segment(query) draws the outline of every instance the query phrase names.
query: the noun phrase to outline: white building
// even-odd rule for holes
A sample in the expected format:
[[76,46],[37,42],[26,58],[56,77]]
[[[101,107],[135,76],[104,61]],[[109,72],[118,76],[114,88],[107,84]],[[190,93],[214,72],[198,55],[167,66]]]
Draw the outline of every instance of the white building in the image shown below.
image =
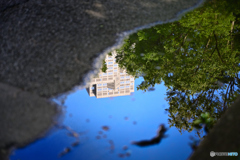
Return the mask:
[[127,74],[126,71],[119,68],[115,58],[117,52],[113,51],[111,56],[107,55],[105,60],[107,65],[108,70],[107,68],[106,74],[100,70],[100,73],[88,83],[88,86],[90,87],[86,88],[86,89],[90,97],[96,96],[96,98],[100,98],[113,97],[119,96],[130,95],[132,91],[133,93],[134,91],[134,77]]

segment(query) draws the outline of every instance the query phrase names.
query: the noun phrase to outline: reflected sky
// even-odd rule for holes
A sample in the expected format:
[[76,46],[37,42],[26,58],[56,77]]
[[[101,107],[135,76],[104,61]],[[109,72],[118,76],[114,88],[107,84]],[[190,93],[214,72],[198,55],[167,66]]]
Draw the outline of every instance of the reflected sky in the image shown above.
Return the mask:
[[[191,141],[189,137],[191,135],[197,139],[195,131],[191,132],[192,133],[185,132],[181,135],[175,127],[169,128],[167,120],[168,116],[165,110],[168,106],[167,102],[164,100],[166,92],[166,87],[162,84],[155,86],[155,91],[142,92],[141,90],[137,91],[136,86],[141,83],[143,79],[141,78],[135,80],[135,92],[128,96],[123,96],[97,99],[96,97],[90,97],[85,89],[83,90],[79,90],[67,96],[65,103],[66,109],[65,118],[63,124],[69,127],[68,129],[58,129],[54,131],[48,136],[35,142],[27,147],[15,151],[10,158],[12,160],[24,159],[25,160],[48,160],[60,159],[64,160],[71,159],[97,160],[114,159],[121,159],[122,156],[127,154],[131,156],[124,158],[133,159],[145,160],[166,159],[170,159],[174,160],[179,159],[187,159],[191,153],[192,150],[189,144]],[[137,141],[146,139],[150,139],[155,136],[159,125],[163,123],[169,130],[165,133],[169,136],[161,140],[160,144],[146,147],[140,147],[131,145],[131,141]],[[70,147],[70,152],[61,157],[58,156],[66,147]],[[71,136],[71,131],[79,134],[78,138]],[[79,140],[79,145],[73,147],[70,145]],[[103,130],[102,126],[108,126],[109,130]],[[113,140],[113,144],[109,144],[109,140]],[[127,146],[128,149],[124,150],[123,146]]]

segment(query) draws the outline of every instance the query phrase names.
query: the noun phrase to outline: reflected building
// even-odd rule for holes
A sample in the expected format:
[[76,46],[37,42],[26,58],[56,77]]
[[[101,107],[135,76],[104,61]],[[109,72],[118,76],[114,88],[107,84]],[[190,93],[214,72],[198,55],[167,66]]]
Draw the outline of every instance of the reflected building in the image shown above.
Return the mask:
[[105,73],[100,70],[100,71],[97,75],[92,78],[91,82],[88,83],[88,87],[86,89],[90,97],[96,96],[96,98],[100,98],[113,97],[119,96],[130,95],[132,91],[133,93],[134,91],[134,77],[127,74],[125,70],[120,69],[117,63],[116,62],[115,55],[116,57],[116,51],[112,51],[112,56],[108,55],[107,55],[105,59],[107,67],[107,69],[106,73]]

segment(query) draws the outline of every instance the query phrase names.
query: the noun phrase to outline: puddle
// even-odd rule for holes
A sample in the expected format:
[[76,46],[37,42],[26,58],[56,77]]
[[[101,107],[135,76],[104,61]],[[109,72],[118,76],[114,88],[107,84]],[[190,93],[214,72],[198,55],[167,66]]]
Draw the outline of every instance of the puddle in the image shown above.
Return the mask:
[[[181,159],[186,159],[192,151],[191,147],[188,143],[192,142],[188,136],[194,136],[197,140],[196,132],[180,134],[176,128],[169,129],[168,120],[168,116],[165,112],[164,106],[168,105],[165,99],[166,88],[163,84],[157,85],[146,92],[135,89],[142,82],[142,78],[135,79],[123,70],[119,68],[117,64],[114,60],[114,56],[107,56],[106,61],[108,69],[106,73],[101,72],[93,78],[86,89],[81,89],[54,100],[65,107],[65,118],[63,123],[55,126],[59,130],[49,136],[34,143],[23,149],[16,150],[11,156],[11,160],[20,159],[46,159],[46,155],[48,159],[87,159],[91,160],[127,158],[132,159],[149,159],[149,155],[153,155],[152,160],[159,156],[174,159],[181,157]],[[134,141],[139,141],[151,139],[156,136],[160,124],[165,124],[168,129],[166,133],[169,137],[164,138],[157,144],[150,145],[143,148],[133,144]],[[166,149],[170,150],[175,153],[170,156],[166,153]],[[179,143],[179,138],[183,143]],[[44,149],[44,155],[42,152]]]
[[[65,119],[63,123],[63,127],[51,135],[34,143],[23,149],[19,149],[14,152],[11,157],[10,160],[21,159],[57,159],[61,156],[61,159],[81,159],[96,160],[125,158],[134,159],[156,159],[156,157],[164,157],[170,159],[174,159],[178,158],[185,159],[189,156],[192,150],[189,144],[191,141],[189,137],[191,135],[197,139],[195,132],[190,133],[186,132],[181,135],[179,131],[175,128],[171,128],[165,133],[170,136],[165,138],[158,144],[142,148],[139,147],[132,144],[133,141],[139,141],[152,138],[156,136],[159,125],[163,123],[169,129],[168,120],[168,115],[164,113],[163,105],[168,105],[166,101],[164,100],[166,89],[163,85],[157,85],[154,92],[148,92],[144,93],[136,90],[136,85],[140,84],[142,80],[141,78],[135,80],[135,88],[134,95],[122,96],[112,98],[102,98],[90,97],[87,91],[84,89],[68,95],[65,101],[66,110]],[[175,154],[169,154],[166,150],[170,151]],[[131,100],[135,97],[135,101]]]
[[187,159],[196,147],[201,137],[205,136],[224,112],[234,101],[239,94],[239,74],[240,68],[239,49],[239,19],[240,15],[228,14],[227,10],[223,12],[221,3],[216,9],[212,3],[207,3],[204,7],[189,13],[179,21],[156,26],[143,30],[131,35],[124,42],[123,47],[105,56],[107,71],[94,72],[91,79],[85,84],[85,88],[81,87],[76,89],[67,95],[64,95],[53,100],[65,106],[65,118],[63,123],[55,126],[58,130],[51,135],[35,142],[25,148],[16,150],[11,156],[10,160],[27,159],[41,160],[46,159],[77,159],[98,160],[126,158],[131,159],[146,159],[150,160],[161,159]]

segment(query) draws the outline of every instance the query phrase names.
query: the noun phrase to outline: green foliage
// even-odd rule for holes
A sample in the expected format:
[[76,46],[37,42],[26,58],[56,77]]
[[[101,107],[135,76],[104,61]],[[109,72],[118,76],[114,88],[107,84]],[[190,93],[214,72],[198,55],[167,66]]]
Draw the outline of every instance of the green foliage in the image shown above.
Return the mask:
[[[102,64],[101,71],[105,73],[106,73],[107,69],[107,67],[105,59],[102,61]],[[110,52],[107,54],[110,56],[112,56],[112,53]]]
[[191,131],[194,129],[193,122],[199,118],[202,113],[208,112],[215,121],[220,117],[223,112],[223,108],[222,103],[218,97],[218,96],[214,94],[215,92],[214,90],[204,91],[201,92],[193,95],[191,95],[189,91],[182,92],[175,89],[171,89],[171,90],[167,92],[167,101],[169,101],[169,106],[171,106],[167,109],[166,109],[169,113],[169,117],[168,122],[169,120],[170,127],[174,126],[178,128],[179,132],[182,132],[182,130]]
[[[117,55],[116,60],[120,67],[125,68],[129,74],[137,78],[141,76],[145,79],[136,89],[146,90],[150,87],[154,87],[155,84],[159,84],[163,81],[168,90],[167,95],[167,100],[170,106],[168,110],[169,112],[169,122],[171,126],[175,126],[181,130],[191,131],[193,128],[193,121],[198,120],[202,113],[208,112],[215,121],[220,117],[222,113],[227,109],[239,94],[240,79],[237,77],[240,70],[240,10],[238,6],[240,6],[240,1],[229,0],[209,0],[200,8],[188,13],[176,22],[156,26],[149,29],[145,29],[131,35],[124,42],[123,46],[117,50]],[[215,93],[219,91],[219,96]]]
[[204,129],[208,134],[209,132],[209,130],[212,129],[213,125],[215,124],[215,120],[212,118],[208,112],[204,112],[206,113],[202,113],[199,119],[198,119],[193,122],[193,126],[198,129],[201,129],[202,127],[202,125],[204,125]]
[[105,73],[106,73],[107,69],[107,67],[105,59],[102,61],[102,66],[101,71]]

